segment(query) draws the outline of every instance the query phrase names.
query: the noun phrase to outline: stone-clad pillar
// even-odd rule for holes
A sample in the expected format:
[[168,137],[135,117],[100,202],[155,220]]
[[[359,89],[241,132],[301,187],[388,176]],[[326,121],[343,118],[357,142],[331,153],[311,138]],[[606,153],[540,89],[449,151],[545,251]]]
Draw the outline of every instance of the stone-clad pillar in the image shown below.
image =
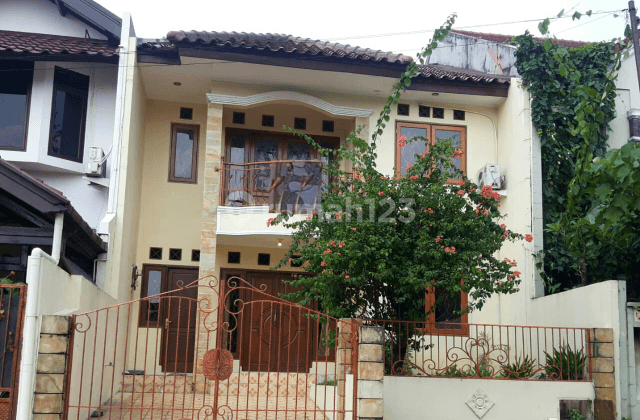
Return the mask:
[[[222,125],[223,106],[219,104],[208,104],[208,110],[205,149],[204,172],[203,180],[204,184],[202,216],[201,244],[199,268],[199,277],[210,276],[219,277],[219,268],[216,262],[216,256],[217,240],[216,236],[217,220],[217,209],[220,203],[221,161],[223,148],[222,141],[223,134]],[[215,347],[215,332],[210,331],[212,324],[216,319],[215,317],[204,318],[201,311],[197,328],[197,348],[194,366],[195,374],[195,386],[197,390],[201,390],[204,381],[201,363],[203,355],[206,351]],[[198,294],[198,299],[208,299],[210,309],[216,308],[218,301],[218,295],[207,286],[209,279],[205,279],[200,284],[204,287],[199,287]],[[209,330],[204,326],[205,321],[209,326]]]
[[592,356],[591,365],[593,378],[595,386],[595,393],[594,410],[595,418],[602,420],[611,420],[616,419],[616,399],[614,353],[613,330],[609,328],[599,328],[591,330],[592,346]]
[[63,418],[65,384],[67,371],[71,362],[68,358],[70,332],[71,328],[71,319],[67,316],[43,316],[39,344],[34,395],[33,420],[59,420]]
[[359,342],[358,346],[357,397],[358,406],[357,415],[357,420],[382,420],[384,413],[383,384],[384,374],[384,346],[385,336],[383,327],[377,326],[360,326],[358,336]]

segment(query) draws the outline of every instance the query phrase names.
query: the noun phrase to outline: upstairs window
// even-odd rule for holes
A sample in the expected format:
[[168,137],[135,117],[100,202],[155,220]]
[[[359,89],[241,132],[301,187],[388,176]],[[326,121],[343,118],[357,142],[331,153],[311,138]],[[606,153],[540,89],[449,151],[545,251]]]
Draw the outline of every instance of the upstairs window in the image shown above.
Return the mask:
[[177,124],[173,123],[172,126],[169,179],[170,182],[188,183],[197,184],[197,165],[198,143],[199,126],[195,125]]
[[[428,145],[445,139],[449,139],[455,149],[462,149],[463,153],[460,157],[451,159],[457,169],[460,169],[466,176],[466,162],[467,158],[466,135],[466,128],[459,126],[450,126],[403,122],[397,122],[396,137],[396,173],[402,176],[406,176],[408,164],[415,164],[416,160],[416,154],[421,154],[427,151]],[[398,141],[402,136],[406,136],[406,145],[402,147],[398,145]],[[449,178],[447,182],[451,184],[461,184],[461,179]],[[415,137],[424,137],[427,142],[419,141],[408,142]]]
[[82,162],[83,158],[84,139],[89,85],[89,77],[75,72],[55,67],[54,84],[50,134],[48,155],[77,162]]
[[0,61],[0,149],[22,151],[26,150],[26,143],[29,103],[33,74],[33,63],[27,63],[16,61]]

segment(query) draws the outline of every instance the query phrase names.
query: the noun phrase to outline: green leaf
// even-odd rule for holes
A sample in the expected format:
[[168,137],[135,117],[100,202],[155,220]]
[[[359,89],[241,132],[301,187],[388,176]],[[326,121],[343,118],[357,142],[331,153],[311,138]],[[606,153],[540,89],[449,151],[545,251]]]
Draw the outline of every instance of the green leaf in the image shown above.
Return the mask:
[[585,13],[589,18],[592,14],[592,10],[590,10]]
[[581,18],[582,14],[576,11],[572,16],[572,20],[579,20]]
[[543,35],[547,34],[549,25],[550,24],[550,20],[551,19],[547,18],[546,19],[538,24],[538,28],[541,34]]
[[543,46],[546,51],[549,51],[553,46],[552,40],[549,38],[544,42]]
[[565,65],[561,63],[558,68],[558,72],[564,77],[566,77],[569,73],[566,66]]

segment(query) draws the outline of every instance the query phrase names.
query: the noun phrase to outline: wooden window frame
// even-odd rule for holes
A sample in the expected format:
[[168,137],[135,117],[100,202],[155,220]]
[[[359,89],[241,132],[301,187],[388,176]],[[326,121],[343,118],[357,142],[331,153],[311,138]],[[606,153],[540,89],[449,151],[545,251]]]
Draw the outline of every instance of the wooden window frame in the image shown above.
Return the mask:
[[162,317],[162,305],[159,305],[158,310],[158,318],[156,321],[150,322],[147,318],[145,314],[148,313],[148,300],[143,299],[148,297],[148,289],[149,271],[162,271],[162,277],[160,289],[160,293],[166,291],[169,266],[153,264],[143,264],[141,283],[140,302],[139,308],[138,325],[139,328],[158,328],[162,327],[160,320]]
[[[85,141],[86,119],[87,121],[90,85],[91,81],[90,76],[59,67],[55,67],[54,72],[54,80],[52,94],[52,102],[49,128],[48,151],[48,155],[54,157],[79,163],[83,163]],[[55,101],[56,103],[56,96],[55,94],[58,89],[67,92],[83,97],[83,109],[79,134],[78,158],[73,158],[54,152],[52,148],[53,140],[54,117],[56,112]],[[55,81],[55,72],[66,73],[75,73],[90,80],[86,91],[67,84]]]
[[173,269],[182,270],[198,270],[199,266],[185,265],[174,265],[152,264],[143,264],[142,270],[140,300],[138,319],[138,328],[162,328],[163,326],[160,320],[162,319],[163,306],[161,303],[158,308],[158,320],[151,323],[146,320],[143,314],[148,311],[147,304],[148,300],[143,300],[147,297],[148,291],[148,276],[150,271],[162,271],[162,276],[160,293],[164,293],[168,291],[168,281],[169,271]]
[[[200,125],[177,123],[171,123],[171,130],[170,152],[169,167],[169,172],[168,181],[170,182],[192,184],[197,184],[198,164],[199,136],[200,138]],[[177,133],[178,129],[194,130],[194,145],[192,155],[192,173],[190,178],[179,178],[175,177],[175,165]]]
[[[26,103],[24,130],[22,145],[18,147],[0,146],[0,150],[13,151],[19,151],[23,152],[27,150],[28,128],[29,124],[30,110],[33,82],[33,76],[35,71],[33,63],[30,63],[31,67],[28,69],[22,69],[18,72],[31,70],[31,80],[27,89],[26,99]],[[15,61],[10,60],[6,62],[11,66]]]
[[[244,136],[245,144],[245,154],[244,163],[251,163],[255,162],[255,143],[256,139],[265,140],[271,140],[277,142],[278,146],[278,160],[288,160],[287,149],[288,142],[293,141],[305,144],[309,144],[303,139],[286,132],[242,129],[240,128],[227,128],[225,134],[225,143],[224,148],[225,152],[225,156],[230,156],[231,150],[231,137],[234,135]],[[340,145],[340,138],[335,136],[319,136],[311,135],[318,144],[333,143],[337,149]],[[321,156],[316,149],[311,148],[310,160],[320,160]],[[226,160],[227,163],[232,164]]]
[[[439,322],[435,322],[435,313],[432,309],[436,300],[435,289],[429,286],[425,295],[425,307],[426,319],[425,328],[421,329],[424,333],[431,335],[462,336],[469,336],[469,332],[468,313],[464,312],[461,316],[460,329],[441,329],[437,328],[438,324],[453,324],[455,323]],[[461,309],[468,307],[468,293],[461,291]]]
[[[435,144],[436,138],[436,131],[441,130],[456,131],[460,133],[461,140],[460,140],[463,153],[460,159],[460,168],[464,175],[467,176],[467,141],[466,136],[467,130],[467,126],[457,125],[447,125],[416,122],[402,121],[396,121],[395,152],[395,171],[397,176],[400,176],[402,167],[402,158],[398,141],[401,136],[401,129],[404,127],[426,129],[428,137],[427,139],[429,145]],[[460,185],[464,181],[461,179],[450,178],[445,181],[449,184],[455,184]]]

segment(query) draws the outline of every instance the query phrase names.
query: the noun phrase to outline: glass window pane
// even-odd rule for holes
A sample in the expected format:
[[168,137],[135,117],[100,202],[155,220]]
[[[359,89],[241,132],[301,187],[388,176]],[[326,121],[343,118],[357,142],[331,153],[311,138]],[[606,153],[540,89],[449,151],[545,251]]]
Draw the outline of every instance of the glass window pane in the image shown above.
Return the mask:
[[405,136],[407,144],[403,147],[399,147],[401,158],[401,167],[399,171],[401,175],[406,175],[406,168],[408,164],[415,164],[416,160],[416,154],[423,154],[427,149],[426,142],[417,140],[410,143],[409,140],[416,137],[422,137],[427,138],[427,132],[426,128],[402,127],[400,132],[401,136]]
[[[153,296],[161,293],[162,275],[162,271],[156,270],[150,270],[148,273],[147,292],[147,296]],[[160,299],[157,297],[149,300],[147,311],[147,318],[149,322],[154,322],[158,320],[158,314]]]
[[[458,131],[448,130],[444,130],[436,129],[435,134],[436,141],[440,141],[445,139],[449,139],[452,145],[455,149],[459,149],[461,146],[461,133]],[[460,157],[456,158],[453,158],[452,161],[457,169],[461,169],[461,158]]]
[[88,88],[88,77],[66,70],[56,69],[54,77],[54,91],[51,124],[51,134],[49,148],[49,154],[71,160],[82,161],[83,126],[86,115],[86,107]]
[[[255,142],[255,162],[261,162],[272,161],[278,159],[278,146],[276,141],[261,139],[257,139]],[[255,172],[252,178],[255,190],[260,190],[267,191],[270,184],[271,170],[269,165],[263,165],[259,166],[256,166]]]
[[13,61],[0,61],[0,70],[13,70],[2,72],[2,77],[0,77],[0,148],[20,149],[24,148],[25,136],[28,112],[27,108],[29,91],[33,77],[33,64]]
[[23,144],[26,125],[26,114],[27,94],[12,94],[0,92],[0,147],[5,148],[22,148]]
[[[229,195],[227,199],[227,205],[236,206],[240,206],[245,203],[246,195],[244,192],[247,177],[245,175],[248,170],[247,166],[237,166],[229,165],[227,174]],[[240,135],[232,135],[228,159],[229,163],[245,163],[246,142],[244,136]]]
[[311,156],[311,149],[309,144],[298,142],[289,142],[288,147],[288,159],[293,160],[310,160]]
[[462,316],[454,312],[461,310],[462,306],[461,294],[459,293],[453,296],[448,296],[442,297],[437,295],[435,308],[433,308],[435,316],[435,323],[444,323],[446,324],[437,325],[436,328],[441,329],[459,329],[460,327],[456,325],[449,325],[445,323],[458,324],[462,322]]
[[193,175],[193,157],[195,142],[195,130],[179,128],[176,130],[175,149],[174,172],[174,178],[190,179]]

